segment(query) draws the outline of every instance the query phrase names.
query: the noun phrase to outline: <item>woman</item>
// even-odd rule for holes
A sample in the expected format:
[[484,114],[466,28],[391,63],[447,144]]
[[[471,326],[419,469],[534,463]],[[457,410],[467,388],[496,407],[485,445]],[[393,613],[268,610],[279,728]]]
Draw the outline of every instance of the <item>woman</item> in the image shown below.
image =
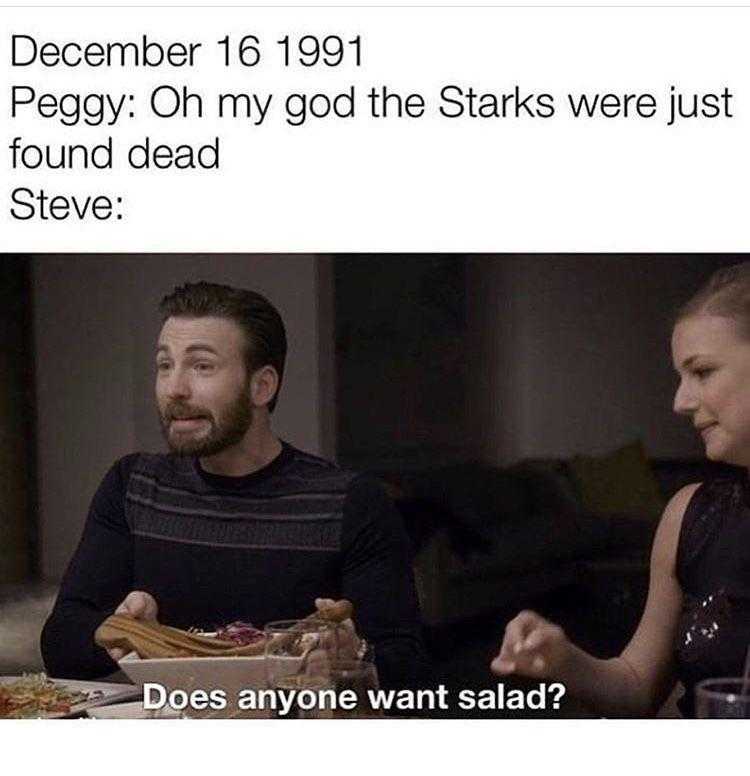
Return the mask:
[[[694,685],[702,678],[741,675],[750,641],[750,486],[746,479],[722,479],[709,483],[688,485],[669,501],[657,530],[652,551],[649,592],[643,616],[633,638],[619,657],[605,660],[596,658],[571,643],[560,628],[531,611],[522,612],[508,624],[500,650],[490,667],[501,676],[514,673],[564,682],[569,694],[579,698],[593,710],[606,715],[643,716],[657,712],[678,678],[687,690],[678,704],[684,716],[694,716]],[[690,418],[704,442],[707,458],[750,468],[750,263],[719,270],[679,313],[672,335],[672,355],[680,380],[674,401],[674,411]]]

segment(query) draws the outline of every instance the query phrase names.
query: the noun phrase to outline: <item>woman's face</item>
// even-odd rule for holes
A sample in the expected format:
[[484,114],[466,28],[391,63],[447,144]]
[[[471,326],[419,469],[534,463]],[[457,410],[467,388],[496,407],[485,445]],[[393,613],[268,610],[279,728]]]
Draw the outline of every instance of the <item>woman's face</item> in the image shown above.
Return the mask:
[[733,319],[709,314],[699,314],[680,321],[675,327],[672,338],[673,363],[680,377],[680,383],[674,399],[674,412],[689,416],[704,442],[707,458],[750,467],[750,341],[741,336]]

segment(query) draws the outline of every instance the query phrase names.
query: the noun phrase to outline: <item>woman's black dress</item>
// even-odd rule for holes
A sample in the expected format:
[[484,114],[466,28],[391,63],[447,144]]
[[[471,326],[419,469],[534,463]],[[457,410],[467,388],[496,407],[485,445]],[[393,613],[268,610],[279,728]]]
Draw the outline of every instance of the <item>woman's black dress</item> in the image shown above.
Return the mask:
[[684,595],[675,648],[678,676],[685,687],[685,694],[677,703],[684,717],[695,717],[694,688],[696,683],[705,678],[742,676],[750,640],[750,485],[746,479],[721,479],[701,485],[694,494],[684,514],[677,552],[676,573]]

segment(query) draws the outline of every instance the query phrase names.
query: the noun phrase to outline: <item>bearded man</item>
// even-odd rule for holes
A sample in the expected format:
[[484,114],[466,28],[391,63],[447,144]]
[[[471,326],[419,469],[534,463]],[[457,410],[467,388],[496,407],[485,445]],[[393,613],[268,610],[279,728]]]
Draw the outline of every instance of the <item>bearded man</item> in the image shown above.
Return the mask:
[[111,613],[126,613],[181,628],[215,629],[217,625],[243,619],[261,627],[268,621],[302,617],[309,613],[317,599],[346,598],[353,601],[358,632],[373,646],[383,686],[412,686],[423,677],[425,664],[407,539],[395,508],[378,484],[295,448],[275,437],[270,424],[282,380],[286,353],[286,334],[280,314],[264,297],[251,291],[204,283],[179,286],[160,303],[163,320],[156,351],[156,397],[162,429],[171,454],[128,454],[110,469],[94,497],[79,546],[65,574],[57,600],[41,636],[42,655],[50,676],[96,679],[117,670],[118,650],[106,651],[94,643],[94,631]]

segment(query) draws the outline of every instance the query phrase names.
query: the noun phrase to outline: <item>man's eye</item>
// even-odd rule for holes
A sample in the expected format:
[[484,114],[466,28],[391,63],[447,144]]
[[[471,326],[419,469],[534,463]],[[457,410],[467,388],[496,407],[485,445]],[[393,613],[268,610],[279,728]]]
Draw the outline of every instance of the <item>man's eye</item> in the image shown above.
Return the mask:
[[159,372],[163,372],[167,371],[170,367],[170,366],[169,362],[158,362],[156,366],[156,367]]
[[703,368],[698,368],[693,370],[693,374],[700,380],[704,380],[714,371],[713,368],[705,367],[701,367]]
[[211,373],[214,369],[214,365],[211,363],[204,362],[200,362],[195,365],[196,370],[202,373]]

